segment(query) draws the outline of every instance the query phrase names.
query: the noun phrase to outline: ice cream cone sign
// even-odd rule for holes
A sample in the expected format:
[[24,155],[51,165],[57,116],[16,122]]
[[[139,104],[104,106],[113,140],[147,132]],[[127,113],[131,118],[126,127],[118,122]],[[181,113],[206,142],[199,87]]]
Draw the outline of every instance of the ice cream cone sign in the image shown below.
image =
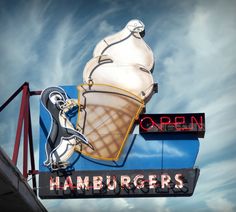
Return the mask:
[[[61,169],[66,169],[71,165],[68,161],[76,151],[86,157],[101,160],[117,161],[120,157],[129,135],[133,130],[135,121],[143,110],[147,102],[151,97],[155,88],[152,73],[154,65],[154,58],[151,50],[143,39],[145,30],[144,24],[138,20],[130,20],[122,30],[101,40],[95,47],[92,59],[88,61],[83,70],[83,84],[77,86],[78,100],[70,98],[64,90],[60,87],[51,87],[44,90],[41,96],[41,105],[48,114],[50,118],[49,132],[43,131],[46,140],[45,145],[46,158],[43,164],[53,171]],[[70,113],[74,114],[75,110],[78,114],[75,123],[71,120]]]
[[144,24],[138,20],[130,20],[125,27],[125,28],[115,34],[102,39],[96,46],[94,50],[93,57],[86,65],[83,72],[83,77],[85,84],[78,86],[79,94],[79,98],[78,102],[79,108],[77,125],[77,129],[84,134],[94,147],[94,149],[87,147],[81,149],[81,153],[90,157],[103,160],[118,160],[126,141],[128,134],[132,131],[135,119],[139,116],[145,106],[145,102],[150,99],[153,93],[154,83],[152,72],[154,61],[153,53],[143,39],[144,31]]

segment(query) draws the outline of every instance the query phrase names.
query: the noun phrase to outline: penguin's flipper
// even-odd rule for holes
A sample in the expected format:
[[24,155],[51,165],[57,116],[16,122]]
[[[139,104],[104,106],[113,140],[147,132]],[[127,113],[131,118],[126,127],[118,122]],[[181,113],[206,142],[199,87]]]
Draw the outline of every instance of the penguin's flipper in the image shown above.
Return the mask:
[[77,143],[78,143],[82,142],[81,143],[86,145],[92,149],[92,150],[96,150],[95,149],[91,143],[89,143],[88,139],[81,133],[75,130],[73,130],[69,128],[65,129],[67,130],[67,133],[73,136],[74,136],[77,141]]

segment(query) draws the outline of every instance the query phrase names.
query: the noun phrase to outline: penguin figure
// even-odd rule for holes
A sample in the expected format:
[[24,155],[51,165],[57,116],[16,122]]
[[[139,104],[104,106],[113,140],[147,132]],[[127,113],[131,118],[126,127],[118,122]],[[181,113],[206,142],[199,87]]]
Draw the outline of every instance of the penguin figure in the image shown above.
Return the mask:
[[51,119],[51,125],[50,129],[45,146],[46,156],[46,161],[44,161],[44,165],[48,167],[53,171],[61,169],[65,169],[70,165],[67,161],[72,155],[75,150],[79,145],[81,149],[83,143],[93,149],[93,146],[89,142],[85,136],[75,129],[66,116],[66,112],[67,112],[77,106],[77,104],[67,97],[66,93],[62,88],[58,87],[49,87],[42,92],[41,97],[42,106],[43,105],[50,115]]

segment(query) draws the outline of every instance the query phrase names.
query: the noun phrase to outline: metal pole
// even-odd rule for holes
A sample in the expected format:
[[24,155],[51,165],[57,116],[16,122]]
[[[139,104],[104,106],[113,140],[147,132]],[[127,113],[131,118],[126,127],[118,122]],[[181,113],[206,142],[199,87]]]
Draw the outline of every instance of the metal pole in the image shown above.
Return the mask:
[[20,141],[21,137],[22,127],[25,111],[26,100],[27,96],[28,88],[29,87],[28,83],[25,83],[23,86],[23,91],[21,104],[19,116],[18,121],[17,130],[16,134],[15,143],[14,147],[12,160],[14,165],[17,165],[17,162],[19,150]]
[[25,102],[26,100],[25,104],[24,119],[24,137],[23,154],[23,175],[26,179],[28,176],[28,143],[29,127],[29,120],[28,116],[29,110],[29,91],[28,89],[25,97]]
[[35,174],[36,176],[35,163],[34,154],[33,141],[32,130],[31,117],[30,106],[30,102],[29,102],[28,119],[29,129],[28,133],[29,137],[29,147],[30,151],[31,165],[32,180],[34,192],[37,196],[37,187],[36,178]]

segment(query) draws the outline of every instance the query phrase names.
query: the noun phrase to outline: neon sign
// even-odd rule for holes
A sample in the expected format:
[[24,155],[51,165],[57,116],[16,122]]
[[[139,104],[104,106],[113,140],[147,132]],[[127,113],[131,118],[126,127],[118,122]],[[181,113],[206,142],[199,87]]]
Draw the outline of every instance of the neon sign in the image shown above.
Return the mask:
[[[40,145],[39,168],[39,196],[46,199],[59,198],[77,198],[160,197],[192,196],[200,173],[199,169],[194,167],[199,150],[199,137],[203,139],[205,131],[205,113],[179,114],[145,114],[144,108],[157,90],[152,73],[154,66],[154,55],[143,39],[144,25],[140,20],[132,20],[120,32],[102,39],[96,46],[93,52],[93,58],[88,61],[83,71],[83,78],[84,84],[67,86],[55,86],[44,89],[41,95],[40,104]],[[134,129],[139,125],[139,133]]]
[[115,171],[107,170],[106,172],[102,171],[77,171],[72,175],[68,175],[64,177],[60,177],[55,173],[50,176],[44,176],[44,179],[40,180],[43,187],[41,190],[41,198],[51,198],[55,197],[60,198],[60,197],[67,198],[106,197],[134,197],[157,196],[192,196],[199,174],[200,169],[167,169],[165,170],[150,170],[140,171],[129,170]]
[[194,113],[192,114],[144,114],[140,115],[139,122],[139,129],[141,134],[146,133],[168,134],[169,133],[184,133],[193,134],[197,136],[198,137],[203,138],[205,133],[205,114],[203,113]]

